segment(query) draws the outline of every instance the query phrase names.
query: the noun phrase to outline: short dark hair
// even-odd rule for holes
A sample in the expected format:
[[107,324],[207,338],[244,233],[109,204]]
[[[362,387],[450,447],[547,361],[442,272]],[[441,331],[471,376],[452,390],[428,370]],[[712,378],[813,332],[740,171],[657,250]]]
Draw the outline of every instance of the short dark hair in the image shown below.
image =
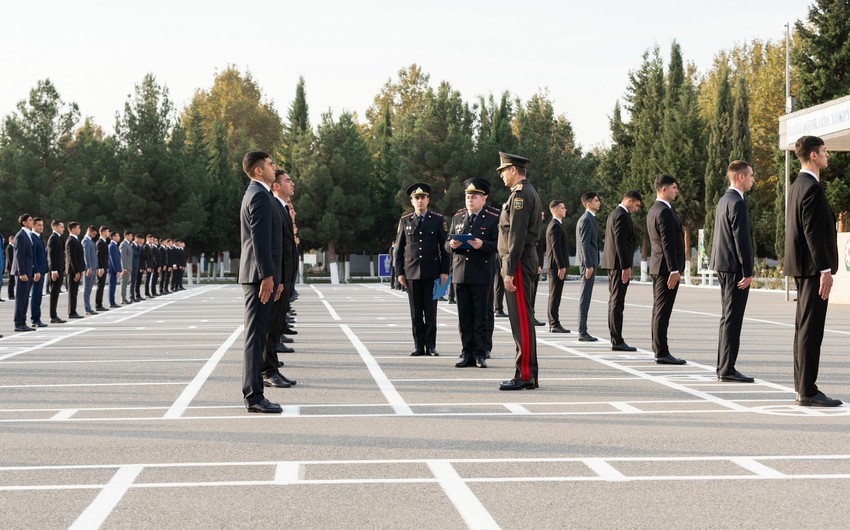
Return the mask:
[[63,221],[54,219],[54,220],[51,221],[51,227],[55,227],[54,228],[61,224],[63,224]]
[[43,222],[43,219],[40,217],[33,217],[33,221],[36,222]]
[[638,190],[630,190],[626,192],[625,192],[623,196],[624,200],[628,198],[629,198],[636,201],[643,202],[641,195]]
[[564,204],[564,201],[556,199],[550,202],[549,205],[550,210],[559,206],[560,205]]
[[664,174],[661,174],[656,177],[654,181],[654,189],[659,192],[663,187],[672,185],[677,183],[676,179],[672,176]]
[[18,221],[20,226],[24,226],[23,225],[28,219],[32,218],[32,214],[24,213],[19,216]]
[[106,226],[100,226],[98,232],[102,234],[105,230],[106,231],[110,229]]
[[89,225],[86,230],[87,234],[91,232],[97,232],[97,228],[93,225]]
[[727,176],[738,174],[744,172],[746,168],[751,167],[751,164],[745,161],[741,160],[733,160],[727,168]]
[[268,153],[260,151],[250,151],[243,156],[242,165],[243,170],[250,179],[254,169],[261,162],[270,157]]
[[817,151],[819,147],[825,145],[824,141],[820,137],[814,136],[801,136],[795,144],[795,153],[797,157],[801,162],[809,159],[812,152]]
[[592,201],[592,200],[598,196],[599,195],[595,192],[591,191],[590,192],[586,192],[582,194],[581,198],[581,202],[584,206],[585,205]]
[[125,231],[124,234],[125,238],[126,236],[130,236],[135,235],[130,231]]
[[71,221],[70,223],[69,221],[68,227],[69,231],[70,231],[80,226],[80,223],[75,221]]

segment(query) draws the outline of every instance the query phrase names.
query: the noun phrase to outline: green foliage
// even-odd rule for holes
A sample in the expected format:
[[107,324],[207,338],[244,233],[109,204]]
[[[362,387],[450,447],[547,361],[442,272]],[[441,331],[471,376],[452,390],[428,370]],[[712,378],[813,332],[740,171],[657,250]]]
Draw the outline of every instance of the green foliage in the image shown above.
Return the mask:
[[709,141],[707,147],[707,159],[705,171],[705,194],[704,198],[705,214],[704,228],[705,232],[705,247],[706,255],[710,255],[712,240],[716,205],[727,186],[726,169],[730,161],[732,146],[733,99],[729,79],[729,70],[725,69],[721,74],[720,81],[718,86],[714,113],[709,126],[710,131]]

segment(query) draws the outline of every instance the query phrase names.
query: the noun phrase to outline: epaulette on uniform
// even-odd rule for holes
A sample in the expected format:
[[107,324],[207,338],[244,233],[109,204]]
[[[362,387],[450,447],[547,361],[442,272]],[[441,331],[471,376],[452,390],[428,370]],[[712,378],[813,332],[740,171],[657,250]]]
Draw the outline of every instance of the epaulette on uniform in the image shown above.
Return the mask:
[[444,217],[442,213],[436,212],[430,212],[436,216],[440,217],[440,218]]
[[411,212],[411,213],[403,215],[402,218],[403,219],[409,218],[413,216],[414,214],[414,212]]
[[457,211],[456,211],[454,215],[457,215],[462,213],[466,213],[467,211],[467,209],[466,208],[462,208]]
[[501,212],[498,208],[497,208],[489,204],[485,206],[485,210],[494,215],[500,216]]

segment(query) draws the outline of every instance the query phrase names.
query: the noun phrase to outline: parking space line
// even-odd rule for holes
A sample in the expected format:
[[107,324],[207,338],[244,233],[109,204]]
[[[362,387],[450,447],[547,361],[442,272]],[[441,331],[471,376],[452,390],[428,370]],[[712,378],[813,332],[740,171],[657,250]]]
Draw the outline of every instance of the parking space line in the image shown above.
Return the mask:
[[584,464],[601,478],[607,481],[624,481],[628,478],[606,461],[600,458],[588,458],[581,460]]
[[304,478],[304,470],[302,465],[298,462],[280,462],[275,467],[275,471],[274,482],[277,484],[296,484]]
[[339,321],[341,318],[331,306],[329,302],[325,299],[321,300],[322,303],[326,308],[330,314],[333,320]]
[[66,339],[94,330],[96,328],[82,328],[70,333],[56,337],[45,342],[11,353],[0,356],[0,361],[3,361],[9,358],[40,349],[51,345]]
[[68,529],[72,530],[87,530],[99,528],[117,505],[144,467],[140,465],[128,465],[120,467],[113,477],[101,492],[74,522]]
[[751,472],[761,477],[774,478],[784,478],[786,475],[751,458],[735,457],[737,458],[731,458],[730,461]]
[[428,467],[445,493],[470,529],[496,529],[500,527],[466,483],[460,476],[449,461],[439,460],[426,462]]

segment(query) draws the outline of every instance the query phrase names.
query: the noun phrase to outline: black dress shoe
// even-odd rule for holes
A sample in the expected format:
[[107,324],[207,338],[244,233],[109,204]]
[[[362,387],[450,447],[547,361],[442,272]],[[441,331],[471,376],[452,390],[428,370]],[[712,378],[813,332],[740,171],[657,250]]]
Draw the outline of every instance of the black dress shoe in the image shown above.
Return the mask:
[[426,354],[425,350],[423,349],[416,349],[410,353],[410,356],[425,356]]
[[500,385],[499,390],[507,391],[512,390],[533,389],[537,388],[533,379],[526,380],[516,379],[511,379],[513,380],[503,381]]
[[0,302],[6,302],[6,300],[1,298],[0,297]]
[[565,328],[560,324],[553,326],[550,327],[549,332],[552,333],[570,333],[570,330]]
[[15,327],[15,331],[18,332],[24,332],[35,331],[35,328],[33,328],[25,325],[23,326]]
[[247,406],[248,412],[257,413],[282,413],[282,407],[278,404],[270,402],[269,400],[264,398],[263,400],[257,403]]
[[638,349],[623,342],[620,343],[615,343],[611,346],[612,351],[634,352]]
[[476,357],[475,365],[479,368],[487,368],[486,358],[482,357],[478,357],[477,359]]
[[582,334],[580,334],[577,341],[584,342],[595,342],[599,339],[586,333]]
[[283,329],[282,333],[286,335],[296,335],[299,333],[293,329],[289,328],[291,327],[287,327]]
[[736,370],[733,370],[731,373],[719,376],[717,379],[722,382],[731,382],[750,383],[754,383],[754,378],[742,374]]
[[286,319],[286,323],[295,323],[296,321],[297,320],[293,317],[287,316]]
[[837,407],[842,405],[842,401],[830,398],[821,392],[819,390],[814,396],[806,396],[798,395],[795,404],[799,406],[832,407]]
[[499,310],[495,312],[495,316],[498,317],[508,317],[508,314],[506,313],[502,310]]
[[491,353],[490,351],[486,351],[485,353],[485,357],[486,359],[490,359],[491,357]]
[[291,380],[287,378],[282,374],[279,374],[281,379],[285,382],[292,386],[294,386],[298,383],[297,382],[296,380]]
[[32,323],[32,327],[37,328],[41,328],[48,327],[48,325],[43,322],[39,320],[40,321],[35,321]]
[[291,384],[284,380],[281,374],[275,372],[272,376],[264,378],[263,382],[264,386],[268,387],[281,388],[290,388]]
[[86,311],[85,314],[91,316],[99,314],[95,311]]
[[278,343],[276,347],[276,352],[281,353],[292,353],[295,351],[293,348],[289,347],[284,344],[283,344]]
[[279,340],[280,343],[293,343],[294,341],[295,340],[290,337],[283,335],[282,334]]
[[98,312],[104,312],[109,310],[109,309],[103,306],[98,306],[94,309]]
[[277,367],[282,367],[284,366],[284,362],[282,361],[278,361],[277,363]]
[[467,358],[455,364],[456,369],[457,368],[461,368],[472,367],[476,366],[476,361],[471,358]]
[[120,308],[121,306],[117,304],[110,304],[109,308]]
[[51,323],[58,324],[66,323],[66,321],[60,318],[56,317],[57,318],[51,318],[50,321]]
[[658,364],[681,365],[685,365],[687,361],[683,359],[680,359],[668,354],[668,355],[654,358],[657,365]]
[[453,305],[457,303],[456,300],[453,299],[448,301],[448,304]]
[[68,319],[80,319],[84,318],[83,316],[77,313],[76,313],[69,315]]
[[426,351],[427,355],[434,356],[436,356],[435,357],[440,355],[438,351],[434,348],[430,348],[426,347]]
[[540,321],[535,318],[534,321],[533,320],[535,326],[543,326],[547,325],[545,323]]

